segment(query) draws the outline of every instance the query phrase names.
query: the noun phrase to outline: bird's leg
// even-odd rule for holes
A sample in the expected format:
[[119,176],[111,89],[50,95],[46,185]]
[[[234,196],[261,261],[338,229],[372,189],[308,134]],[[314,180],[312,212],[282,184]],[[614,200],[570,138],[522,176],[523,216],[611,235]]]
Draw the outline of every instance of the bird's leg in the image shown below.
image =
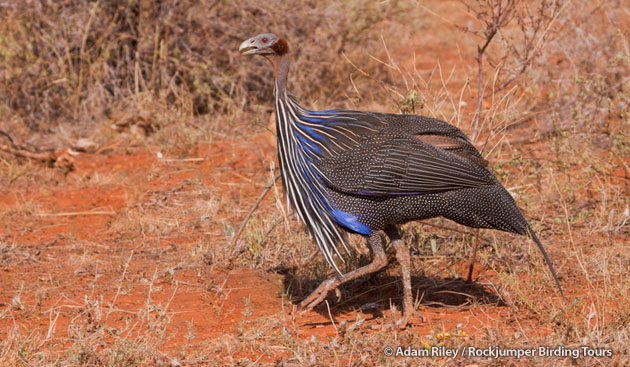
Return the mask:
[[300,303],[299,307],[307,310],[311,309],[324,300],[330,291],[335,290],[342,284],[354,279],[376,272],[380,270],[387,265],[387,259],[383,248],[381,234],[377,231],[373,231],[368,240],[368,243],[372,250],[373,254],[371,263],[346,274],[340,276],[336,275],[329,278],[323,282],[305,299]]
[[476,253],[478,248],[479,236],[479,228],[477,228],[475,232],[475,237],[472,256],[470,260],[469,267],[468,276],[466,281],[467,283],[471,283],[472,281],[472,277],[473,273],[474,263],[476,259]]
[[413,317],[415,312],[412,300],[412,293],[410,271],[410,256],[408,247],[404,243],[400,236],[396,227],[392,226],[385,228],[385,230],[392,243],[396,252],[396,257],[401,269],[401,274],[403,286],[403,314],[402,318],[396,321],[396,326],[401,329],[404,329]]

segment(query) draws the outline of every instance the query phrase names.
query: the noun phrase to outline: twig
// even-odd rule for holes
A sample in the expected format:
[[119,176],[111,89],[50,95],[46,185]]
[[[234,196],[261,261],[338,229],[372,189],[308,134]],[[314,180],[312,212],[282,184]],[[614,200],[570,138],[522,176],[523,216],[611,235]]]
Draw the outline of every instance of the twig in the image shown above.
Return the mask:
[[475,233],[475,239],[472,252],[472,255],[470,259],[469,265],[469,269],[467,278],[466,282],[471,284],[473,274],[475,259],[476,261],[476,254],[478,249],[479,237],[479,228],[476,228]]
[[[277,226],[280,223],[286,219],[284,217],[280,217],[273,222],[270,227],[265,234],[264,234],[260,243],[262,245],[264,244],[267,238],[271,233]],[[291,216],[294,212],[293,210],[289,212],[287,216]],[[245,251],[244,249],[239,251],[237,252],[239,253]]]
[[[556,21],[558,17],[562,12],[573,0],[568,0],[559,8],[553,7],[551,18],[547,23],[542,35],[539,38],[535,45],[533,45],[533,40],[529,40],[525,46],[526,53],[523,60],[520,60],[521,67],[512,77],[504,81],[501,85],[491,92],[485,95],[484,98],[487,98],[493,94],[503,90],[509,86],[519,77],[525,72],[542,49],[547,35],[552,26]],[[540,24],[533,30],[536,36],[541,25]],[[542,9],[537,12],[541,14],[545,6],[543,3]],[[543,17],[542,18],[545,22],[548,18]]]
[[238,230],[231,243],[229,252],[230,254],[230,262],[229,266],[231,267],[231,265],[236,245],[245,227],[252,215],[266,195],[275,184],[275,183],[280,176],[278,173],[274,178],[272,182],[265,188],[254,204],[241,224]]
[[[391,99],[394,104],[398,106],[399,104],[392,94],[392,92],[397,93],[399,98],[404,97],[396,91],[389,87],[381,80],[373,76],[361,69],[357,66],[347,57],[345,53],[342,53],[342,55],[351,66],[356,70],[371,80],[377,83],[387,94]],[[397,70],[396,68],[391,65],[376,58],[370,55],[371,58],[375,60],[392,69]]]
[[106,321],[109,316],[110,313],[113,312],[113,309],[121,290],[124,279],[127,272],[128,266],[134,254],[134,251],[132,250],[130,255],[128,259],[125,264],[118,287],[117,291],[110,305],[109,310],[106,315],[105,320]]
[[179,282],[177,281],[175,281],[175,288],[173,291],[173,292],[166,305],[160,314],[160,317],[164,317],[172,301],[173,300],[178,288]]
[[[478,67],[478,88],[477,105],[473,120],[473,130],[471,136],[471,142],[474,143],[479,134],[479,125],[483,99],[484,99],[483,86],[483,58],[487,48],[499,30],[510,22],[515,6],[515,1],[508,0],[504,5],[502,1],[495,3],[485,3],[489,8],[489,14],[481,11],[477,12],[478,17],[482,18],[486,28],[484,33],[485,39],[483,46],[478,46],[476,59]],[[465,4],[471,9],[471,5]]]
[[25,158],[34,159],[46,163],[52,163],[56,161],[56,158],[53,152],[41,153],[36,153],[32,152],[22,149],[13,148],[9,146],[4,144],[0,144],[0,150],[5,151],[13,155]]
[[12,137],[7,133],[4,130],[0,129],[0,135],[5,136],[10,142],[14,147],[17,147],[17,145]]
[[586,268],[583,261],[583,258],[580,256],[581,252],[577,250],[574,239],[573,234],[572,228],[567,206],[559,186],[557,183],[553,173],[553,169],[551,167],[549,170],[550,179],[554,186],[557,192],[559,197],[559,201],[564,211],[567,230],[569,237],[569,241],[572,247],[573,252],[575,253],[575,257],[584,273],[587,281],[591,289],[593,289],[593,285],[587,269]]
[[324,300],[325,303],[327,307],[329,317],[332,324],[336,331],[338,331],[338,329],[336,325],[332,316],[329,304],[327,300]]

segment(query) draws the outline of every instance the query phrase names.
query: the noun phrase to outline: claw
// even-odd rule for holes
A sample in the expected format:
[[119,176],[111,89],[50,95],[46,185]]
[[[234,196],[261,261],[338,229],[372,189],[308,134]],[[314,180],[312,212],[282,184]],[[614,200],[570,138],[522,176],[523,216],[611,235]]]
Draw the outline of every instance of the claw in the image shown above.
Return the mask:
[[382,244],[382,240],[379,233],[376,231],[369,236],[368,242],[373,251],[373,258],[371,263],[341,276],[334,276],[329,278],[324,281],[308,296],[300,302],[299,307],[306,311],[310,310],[316,306],[324,300],[330,292],[334,290],[339,302],[341,298],[341,293],[338,288],[342,284],[365,275],[377,272],[387,265],[387,259],[384,252]]

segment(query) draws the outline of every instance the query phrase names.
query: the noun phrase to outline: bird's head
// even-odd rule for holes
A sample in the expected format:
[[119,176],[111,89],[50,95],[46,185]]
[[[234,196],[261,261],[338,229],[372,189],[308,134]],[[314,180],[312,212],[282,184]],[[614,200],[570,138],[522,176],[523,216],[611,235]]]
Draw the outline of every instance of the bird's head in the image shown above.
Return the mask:
[[278,56],[288,55],[289,49],[287,42],[283,39],[278,37],[274,34],[268,33],[262,33],[241,43],[239,50],[242,55],[260,55],[269,57]]

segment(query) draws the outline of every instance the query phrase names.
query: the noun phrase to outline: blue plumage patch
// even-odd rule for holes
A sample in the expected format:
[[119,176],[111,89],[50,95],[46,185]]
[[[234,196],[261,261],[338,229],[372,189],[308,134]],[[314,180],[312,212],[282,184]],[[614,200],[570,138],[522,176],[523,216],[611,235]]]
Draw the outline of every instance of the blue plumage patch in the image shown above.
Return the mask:
[[312,138],[316,139],[320,141],[328,141],[325,138],[316,132],[315,132],[313,128],[310,127],[303,124],[298,124],[300,125],[300,129],[305,130],[307,134],[308,135]]
[[[325,123],[326,121],[325,119],[315,118],[314,117],[300,116],[300,119],[313,123]],[[323,126],[321,127],[326,127],[324,126]]]
[[296,134],[303,147],[307,148],[306,151],[310,153],[313,152],[318,153],[316,154],[321,154],[321,150],[314,142],[302,135],[301,133]]
[[341,110],[335,109],[331,109],[327,110],[323,110],[315,111],[311,111],[312,114],[318,114],[331,115],[336,114],[340,112],[341,112]]
[[332,210],[332,214],[338,224],[348,229],[357,233],[365,235],[369,235],[371,231],[369,227],[364,224],[359,222],[357,217],[353,215],[343,211],[336,209]]

